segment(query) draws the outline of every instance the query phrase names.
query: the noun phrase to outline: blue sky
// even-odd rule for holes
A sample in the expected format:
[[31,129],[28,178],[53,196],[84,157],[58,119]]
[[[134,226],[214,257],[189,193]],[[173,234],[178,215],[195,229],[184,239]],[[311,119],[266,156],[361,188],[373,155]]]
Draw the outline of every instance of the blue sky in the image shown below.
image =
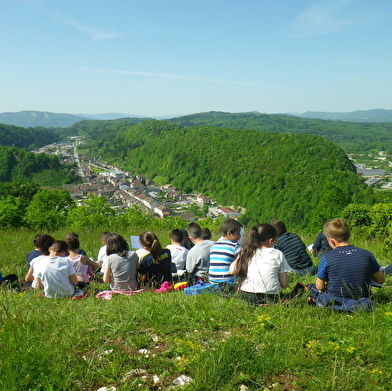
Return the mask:
[[181,115],[213,110],[232,112],[258,111],[264,113],[319,111],[344,112],[380,108],[391,109],[392,61],[391,41],[392,35],[392,2],[388,0],[224,0],[0,0],[0,112],[30,110],[77,114],[122,113],[149,116]]

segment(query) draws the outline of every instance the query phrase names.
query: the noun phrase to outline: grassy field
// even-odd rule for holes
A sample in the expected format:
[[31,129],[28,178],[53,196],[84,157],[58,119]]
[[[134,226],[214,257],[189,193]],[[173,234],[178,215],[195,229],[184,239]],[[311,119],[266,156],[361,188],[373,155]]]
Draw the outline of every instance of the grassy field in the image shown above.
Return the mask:
[[[223,297],[216,294],[205,294],[198,296],[185,296],[183,292],[158,293],[145,291],[132,297],[115,296],[110,302],[95,298],[94,294],[105,288],[105,284],[91,283],[89,297],[78,301],[42,299],[36,292],[15,293],[11,291],[0,290],[0,390],[96,390],[104,386],[114,386],[118,390],[167,390],[172,388],[186,390],[239,390],[241,385],[246,385],[250,391],[263,390],[392,390],[392,338],[389,334],[392,324],[392,288],[386,287],[375,291],[375,299],[380,303],[374,313],[343,314],[307,305],[305,296],[289,303],[268,307],[253,307],[236,297]],[[20,230],[2,232],[3,245],[0,251],[0,270],[5,274],[13,272],[23,277],[26,272],[25,255],[31,250],[34,233]],[[89,255],[95,256],[100,246],[99,232],[79,232],[82,245]],[[390,263],[376,241],[364,241],[354,235],[352,243],[372,250],[382,265]],[[172,382],[181,375],[187,375],[193,381],[181,388]],[[166,233],[157,233],[163,243],[167,245]],[[305,283],[313,282],[314,277],[305,277],[300,280]],[[53,233],[56,238],[63,238],[66,231]],[[290,277],[290,290],[298,279]],[[137,232],[120,232],[126,237]],[[387,284],[392,284],[392,277],[387,277]],[[305,242],[312,242],[310,236]]]

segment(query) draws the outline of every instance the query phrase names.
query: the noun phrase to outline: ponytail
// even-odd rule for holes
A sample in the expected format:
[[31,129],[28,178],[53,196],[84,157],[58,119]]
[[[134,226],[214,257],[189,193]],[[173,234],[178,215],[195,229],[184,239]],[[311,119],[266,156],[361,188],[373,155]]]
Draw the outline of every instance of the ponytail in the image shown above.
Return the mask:
[[149,251],[152,256],[154,263],[159,263],[163,250],[158,238],[156,236],[153,232],[149,231],[146,231],[141,234],[140,233],[139,240],[140,244]]

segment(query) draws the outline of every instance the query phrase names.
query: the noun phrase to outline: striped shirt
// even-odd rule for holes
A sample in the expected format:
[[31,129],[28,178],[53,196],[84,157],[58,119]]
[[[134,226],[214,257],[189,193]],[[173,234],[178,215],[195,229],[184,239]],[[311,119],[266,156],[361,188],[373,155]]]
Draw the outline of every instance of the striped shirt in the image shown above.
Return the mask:
[[293,269],[305,269],[313,265],[312,261],[306,250],[306,246],[300,238],[299,236],[293,233],[285,232],[278,240],[274,247],[279,250],[282,251],[289,265]]
[[235,277],[229,273],[229,269],[231,264],[235,259],[241,247],[236,243],[235,243],[222,237],[211,247],[210,255],[209,278],[209,282],[216,284],[224,282],[230,283],[234,281]]
[[327,287],[327,292],[335,296],[356,299],[363,297],[369,297],[369,290],[372,274],[379,271],[380,267],[372,253],[366,250],[349,245],[338,247],[324,254],[321,259],[318,270],[318,278],[328,282]]

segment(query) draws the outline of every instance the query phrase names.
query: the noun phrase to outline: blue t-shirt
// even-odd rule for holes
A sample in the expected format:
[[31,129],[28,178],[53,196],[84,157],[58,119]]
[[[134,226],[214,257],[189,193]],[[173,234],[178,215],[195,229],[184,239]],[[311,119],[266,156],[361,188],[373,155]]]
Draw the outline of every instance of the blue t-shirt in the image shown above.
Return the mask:
[[379,265],[371,252],[367,250],[348,245],[338,247],[324,254],[321,259],[318,269],[318,278],[328,282],[326,292],[335,296],[356,299],[363,297],[369,297],[369,290],[372,274],[377,273],[380,269]]

